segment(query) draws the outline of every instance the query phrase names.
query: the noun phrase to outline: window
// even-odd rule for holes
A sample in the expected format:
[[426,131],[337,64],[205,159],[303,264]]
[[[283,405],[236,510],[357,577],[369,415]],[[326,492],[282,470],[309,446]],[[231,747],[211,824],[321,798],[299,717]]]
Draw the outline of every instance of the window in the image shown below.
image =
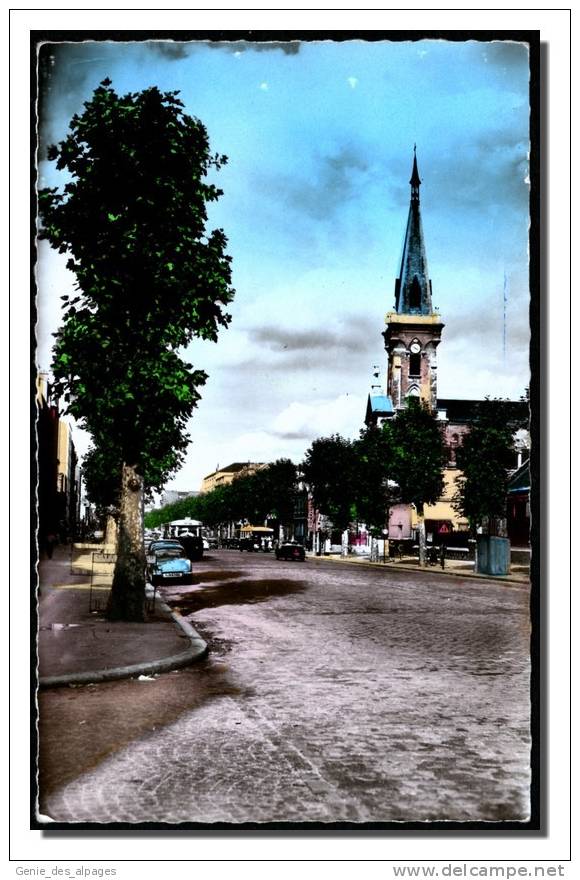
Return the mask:
[[417,354],[411,353],[409,359],[409,375],[415,377],[419,377],[421,374],[421,353],[415,353]]
[[420,286],[419,281],[416,275],[414,275],[409,297],[409,307],[412,309],[421,309],[421,290]]

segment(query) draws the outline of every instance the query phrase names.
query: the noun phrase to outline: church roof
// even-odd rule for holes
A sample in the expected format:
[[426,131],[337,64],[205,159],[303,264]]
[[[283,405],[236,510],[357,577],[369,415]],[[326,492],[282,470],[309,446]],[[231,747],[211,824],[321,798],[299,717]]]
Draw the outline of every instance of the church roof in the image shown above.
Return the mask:
[[431,291],[431,284],[429,279],[425,246],[420,209],[420,199],[419,190],[421,182],[418,171],[416,154],[415,152],[411,180],[411,197],[399,275],[395,286],[396,312],[404,314],[412,314],[425,315],[433,313]]
[[382,413],[389,414],[393,413],[393,405],[390,397],[382,394],[380,395],[373,395],[369,396],[369,403],[373,413],[381,414]]
[[[437,398],[437,410],[446,410],[447,420],[452,423],[472,423],[478,414],[478,408],[485,402],[481,400],[465,399],[449,399]],[[522,424],[527,423],[529,416],[529,409],[527,401],[500,400],[496,402],[505,407],[506,418],[521,418]]]
[[376,419],[383,417],[390,416],[394,413],[394,409],[392,401],[390,397],[384,394],[378,394],[374,393],[369,395],[367,404],[367,408],[365,420],[365,424],[376,423]]

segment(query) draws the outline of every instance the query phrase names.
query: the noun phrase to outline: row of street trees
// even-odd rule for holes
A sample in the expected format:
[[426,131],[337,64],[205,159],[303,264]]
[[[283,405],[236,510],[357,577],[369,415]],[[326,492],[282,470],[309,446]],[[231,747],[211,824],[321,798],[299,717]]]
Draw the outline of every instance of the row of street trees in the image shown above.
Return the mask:
[[40,236],[68,258],[67,267],[76,276],[75,295],[63,295],[64,319],[56,337],[52,367],[55,391],[66,404],[66,410],[92,437],[92,446],[83,465],[88,498],[101,507],[112,505],[118,512],[118,544],[109,617],[136,621],[144,619],[145,567],[142,524],[144,490],[161,487],[181,464],[189,439],[186,428],[208,375],[184,360],[180,353],[195,337],[216,341],[220,327],[226,327],[231,319],[225,308],[234,296],[224,230],[206,231],[207,204],[218,199],[222,191],[206,181],[207,173],[223,166],[227,157],[211,153],[205,125],[185,113],[176,92],[161,93],[156,87],[119,97],[105,78],[79,115],[72,116],[68,136],[47,154],[68,177],[63,189],[45,188],[39,191]]
[[311,489],[316,507],[328,515],[337,527],[344,529],[353,521],[365,522],[374,534],[380,533],[387,523],[389,506],[396,501],[414,504],[420,519],[419,543],[421,564],[425,559],[425,534],[422,526],[423,506],[437,500],[442,494],[444,454],[442,434],[434,416],[415,399],[410,399],[406,408],[393,420],[384,423],[381,428],[370,428],[362,432],[358,440],[349,441],[337,435],[315,441],[307,452],[302,468],[305,479]]
[[[148,513],[146,525],[152,527],[189,515],[213,527],[244,520],[258,523],[270,518],[287,525],[292,523],[296,498],[301,484],[307,484],[316,508],[327,515],[337,529],[344,530],[353,522],[364,522],[376,537],[388,523],[389,507],[397,501],[414,505],[419,519],[419,549],[421,565],[425,563],[426,544],[423,514],[425,505],[435,503],[443,493],[443,473],[446,457],[440,423],[432,413],[415,399],[410,399],[406,409],[381,427],[367,428],[354,442],[337,434],[315,440],[307,451],[304,460],[298,468],[289,459],[280,460],[253,474],[235,479],[231,484]],[[511,407],[504,401],[482,401],[470,432],[457,452],[457,461],[461,471],[455,503],[457,509],[468,521],[472,530],[483,524],[492,531],[495,521],[505,516],[507,480],[514,456],[513,438],[515,430],[521,426],[521,409]]]
[[[315,441],[307,453],[301,470],[312,491],[315,504],[343,530],[353,521],[365,522],[372,532],[379,534],[388,521],[388,510],[391,504],[401,502],[414,505],[419,519],[419,549],[421,565],[425,563],[424,507],[437,501],[443,493],[443,470],[446,460],[442,431],[436,416],[412,397],[405,410],[379,428],[372,428],[362,432],[359,440],[352,442],[336,436]],[[486,399],[479,404],[472,426],[455,454],[460,473],[453,502],[457,511],[466,518],[473,534],[480,525],[492,533],[506,514],[507,480],[514,461],[514,434],[527,424],[527,416],[522,414],[521,404],[513,404],[507,401]]]
[[176,519],[192,517],[215,529],[231,522],[246,520],[255,524],[272,518],[286,525],[293,522],[295,500],[298,490],[298,469],[290,459],[280,459],[250,475],[240,476],[227,485],[217,487],[211,491],[200,495],[186,498],[146,514],[145,523],[147,527],[153,528]]

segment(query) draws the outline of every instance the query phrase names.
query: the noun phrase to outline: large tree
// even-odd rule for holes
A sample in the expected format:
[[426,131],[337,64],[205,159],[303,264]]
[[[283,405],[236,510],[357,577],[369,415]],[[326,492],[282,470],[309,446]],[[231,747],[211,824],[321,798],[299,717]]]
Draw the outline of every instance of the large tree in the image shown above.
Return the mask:
[[389,422],[383,427],[370,427],[362,431],[359,439],[354,443],[355,465],[354,497],[358,521],[364,521],[375,535],[384,528],[388,520],[388,511],[392,493],[389,484],[393,479],[394,458],[392,436]]
[[257,517],[260,522],[269,519],[277,520],[280,524],[288,525],[293,522],[295,502],[297,489],[297,466],[289,459],[279,459],[256,472],[251,478],[257,502]]
[[329,517],[335,526],[343,530],[356,518],[356,505],[357,456],[354,443],[337,434],[331,436],[316,439],[307,451],[301,469],[304,479],[311,490],[315,507]]
[[401,500],[405,503],[414,505],[419,519],[419,556],[421,565],[425,565],[426,547],[424,517],[424,505],[435,503],[441,496],[444,485],[443,475],[444,455],[443,438],[435,415],[417,399],[409,397],[406,408],[387,426],[392,438],[393,464],[393,476],[399,488]]
[[467,518],[473,531],[479,526],[485,526],[488,533],[496,531],[497,521],[505,518],[506,510],[508,470],[515,465],[514,434],[517,429],[525,426],[521,408],[507,401],[487,399],[479,404],[476,416],[469,433],[464,437],[462,445],[457,449],[456,462],[462,473],[458,481],[458,491],[455,501],[457,509]]
[[121,482],[114,496],[119,505],[119,539],[110,610],[112,618],[143,619],[145,578],[142,530],[142,487],[160,486],[180,464],[189,440],[185,427],[200,396],[198,389],[206,381],[206,373],[181,359],[179,351],[196,337],[216,341],[219,328],[231,320],[224,307],[232,300],[230,260],[225,251],[226,238],[222,229],[206,232],[207,204],[219,198],[222,192],[206,180],[207,173],[224,165],[227,157],[211,154],[205,125],[185,113],[176,92],[162,93],[155,87],[122,96],[117,95],[106,78],[86,103],[81,115],[73,115],[68,136],[47,154],[69,178],[61,193],[55,188],[40,190],[41,235],[68,258],[67,267],[75,274],[77,293],[72,297],[64,296],[64,321],[57,335],[52,368],[58,389],[70,412],[92,435],[95,450],[92,465],[95,476],[106,471],[106,460]]

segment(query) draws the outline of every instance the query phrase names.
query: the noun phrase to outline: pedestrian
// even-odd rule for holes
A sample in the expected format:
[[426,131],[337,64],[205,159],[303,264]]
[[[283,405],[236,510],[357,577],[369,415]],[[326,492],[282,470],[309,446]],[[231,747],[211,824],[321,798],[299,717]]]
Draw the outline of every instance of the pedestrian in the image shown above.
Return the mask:
[[439,555],[441,568],[444,569],[445,565],[446,546],[443,542],[440,547],[440,551]]
[[54,547],[57,542],[57,536],[52,532],[47,534],[45,542],[46,546],[46,553],[48,558],[51,559],[53,556]]

